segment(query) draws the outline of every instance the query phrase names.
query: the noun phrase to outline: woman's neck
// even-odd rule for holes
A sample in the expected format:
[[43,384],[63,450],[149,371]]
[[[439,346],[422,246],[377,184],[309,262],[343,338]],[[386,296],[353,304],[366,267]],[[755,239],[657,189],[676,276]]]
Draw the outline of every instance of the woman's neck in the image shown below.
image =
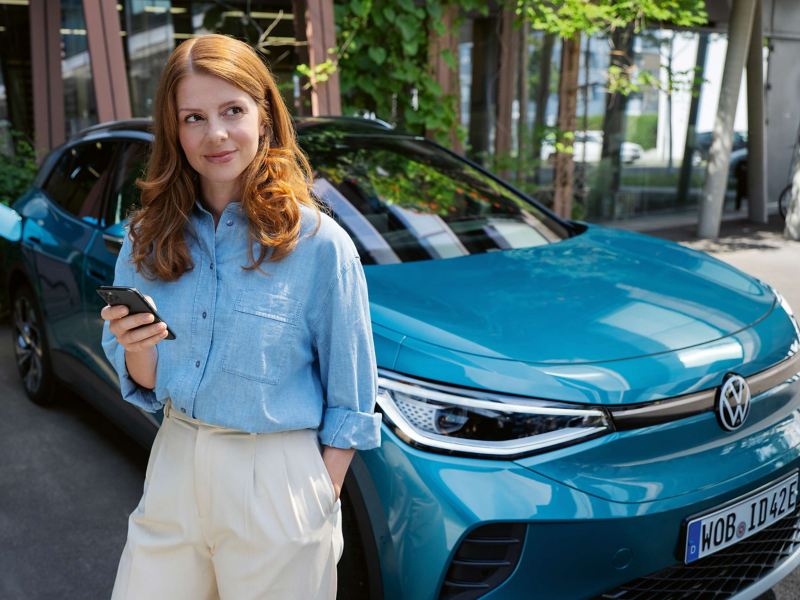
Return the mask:
[[239,201],[240,191],[240,187],[238,183],[230,183],[226,182],[222,183],[217,183],[201,182],[201,196],[204,205],[214,217],[216,223],[227,205],[231,202],[235,201]]

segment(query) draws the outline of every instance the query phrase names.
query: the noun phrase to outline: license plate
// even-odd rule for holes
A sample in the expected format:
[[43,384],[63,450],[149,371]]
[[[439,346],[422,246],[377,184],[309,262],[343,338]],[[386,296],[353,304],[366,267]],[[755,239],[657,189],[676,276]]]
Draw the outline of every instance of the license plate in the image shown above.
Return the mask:
[[685,557],[685,563],[688,564],[734,544],[764,529],[792,512],[796,509],[798,500],[798,474],[796,472],[763,490],[757,492],[713,512],[691,520],[687,526]]

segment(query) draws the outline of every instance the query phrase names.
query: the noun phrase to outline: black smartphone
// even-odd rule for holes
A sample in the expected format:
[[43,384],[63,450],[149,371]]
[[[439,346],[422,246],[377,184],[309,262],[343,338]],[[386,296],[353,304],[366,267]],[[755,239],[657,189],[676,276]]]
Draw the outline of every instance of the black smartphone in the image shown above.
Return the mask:
[[[129,310],[129,314],[149,313],[155,316],[154,323],[164,322],[155,309],[145,296],[135,288],[116,286],[97,286],[96,291],[108,305],[123,305],[127,306]],[[177,338],[167,325],[167,337],[164,339],[173,340]]]

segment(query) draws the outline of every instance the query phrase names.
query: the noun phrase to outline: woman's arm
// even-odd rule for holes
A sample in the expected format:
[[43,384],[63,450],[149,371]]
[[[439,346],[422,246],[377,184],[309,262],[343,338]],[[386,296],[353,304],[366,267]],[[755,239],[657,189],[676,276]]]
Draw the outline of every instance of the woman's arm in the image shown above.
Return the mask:
[[156,382],[156,372],[158,357],[157,348],[153,346],[144,350],[137,352],[125,351],[125,360],[128,371],[132,379],[141,386],[148,389],[154,389]]
[[323,460],[336,490],[336,497],[340,498],[344,480],[355,451],[354,449],[342,449],[325,445],[322,456]]
[[[157,344],[167,336],[165,323],[154,323],[154,315],[147,313],[142,313],[130,315],[127,307],[123,305],[105,306],[101,311],[101,317],[109,322],[109,331],[116,337],[117,341],[124,349],[124,362],[129,376],[137,385],[150,390],[154,389],[156,384],[156,372],[158,359]],[[154,305],[152,298],[144,296]]]
[[[119,378],[120,391],[123,399],[149,412],[156,412],[161,406],[154,391],[157,368],[157,352],[154,346],[168,334],[160,324],[153,323],[152,315],[145,313],[130,315],[126,306],[122,305],[104,306],[99,315],[104,320],[101,344],[104,352]],[[135,274],[133,265],[130,261],[131,249],[131,238],[126,233],[115,267],[114,285],[123,286],[135,286]]]

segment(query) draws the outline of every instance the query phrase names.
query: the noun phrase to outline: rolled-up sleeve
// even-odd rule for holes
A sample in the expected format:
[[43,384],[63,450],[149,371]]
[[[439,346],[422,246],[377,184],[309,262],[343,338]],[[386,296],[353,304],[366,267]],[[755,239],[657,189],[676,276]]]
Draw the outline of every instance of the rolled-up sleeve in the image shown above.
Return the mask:
[[370,318],[366,280],[360,260],[357,255],[341,267],[320,302],[321,311],[312,327],[322,386],[325,394],[323,421],[318,434],[321,443],[327,446],[364,450],[380,446],[380,416],[373,413],[377,389],[377,373]]
[[[116,338],[110,331],[108,321],[104,321],[102,336],[102,346],[106,356],[118,375],[121,394],[123,399],[149,412],[155,412],[162,406],[157,400],[154,391],[141,386],[130,377],[125,361],[125,348],[119,344]],[[126,233],[115,267],[115,275],[113,285],[134,287],[134,267],[130,261],[131,247],[130,237]]]

